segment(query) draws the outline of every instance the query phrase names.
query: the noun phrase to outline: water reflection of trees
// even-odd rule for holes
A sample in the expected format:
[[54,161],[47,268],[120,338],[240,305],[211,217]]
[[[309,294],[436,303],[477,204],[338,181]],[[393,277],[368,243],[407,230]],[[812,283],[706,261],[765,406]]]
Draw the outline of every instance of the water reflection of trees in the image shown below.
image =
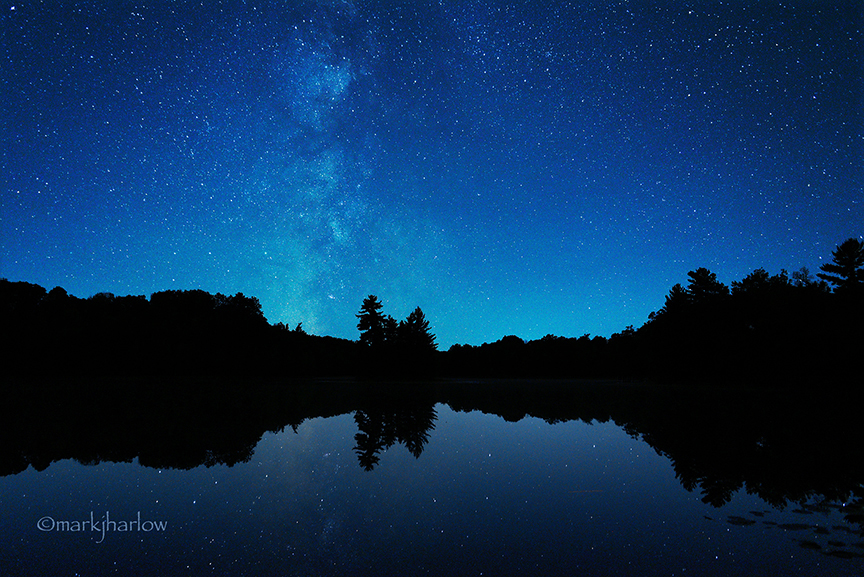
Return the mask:
[[551,423],[573,420],[589,422],[612,420],[630,434],[643,440],[659,453],[669,458],[682,485],[689,490],[700,490],[704,502],[718,506],[728,502],[734,493],[743,488],[774,505],[805,499],[818,494],[834,499],[858,495],[864,481],[864,460],[860,459],[860,449],[864,444],[864,423],[860,418],[861,398],[797,398],[778,390],[732,391],[728,389],[599,384],[567,385],[513,383],[497,386],[498,394],[493,396],[485,389],[493,385],[480,386],[469,396],[460,393],[447,402],[456,410],[480,409],[512,420],[522,415],[541,418]]
[[370,472],[378,463],[382,452],[388,449],[397,442],[403,444],[415,458],[419,458],[429,438],[430,433],[434,428],[437,415],[433,404],[409,404],[382,406],[356,410],[354,417],[359,431],[355,436],[356,445],[355,450],[361,467]]
[[[263,433],[300,425],[306,419],[353,413],[358,429],[355,450],[361,468],[373,470],[385,450],[398,443],[419,459],[436,425],[435,403],[445,403],[457,411],[479,410],[514,422],[529,415],[553,423],[573,421],[613,421],[669,459],[683,488],[700,493],[703,501],[715,506],[725,505],[742,488],[775,506],[823,499],[861,505],[864,501],[864,460],[860,459],[864,438],[860,397],[824,398],[814,394],[805,400],[776,390],[742,390],[563,382],[461,382],[368,384],[345,382],[267,385],[231,382],[121,381],[100,381],[45,384],[19,383],[5,387],[0,412],[0,475],[16,474],[31,466],[40,472],[59,459],[73,458],[85,464],[135,461],[150,467],[186,469],[202,465],[233,464],[248,461]],[[852,520],[861,523],[861,506],[846,509]]]

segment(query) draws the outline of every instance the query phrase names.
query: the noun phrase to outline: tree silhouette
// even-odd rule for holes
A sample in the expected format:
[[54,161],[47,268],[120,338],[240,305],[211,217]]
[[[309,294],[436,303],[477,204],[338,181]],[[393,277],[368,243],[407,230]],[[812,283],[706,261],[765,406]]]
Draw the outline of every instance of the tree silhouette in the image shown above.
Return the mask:
[[375,295],[369,295],[363,302],[360,310],[357,315],[358,321],[357,328],[361,332],[360,339],[360,343],[366,346],[380,348],[387,339],[389,328],[392,323],[387,320],[381,311],[383,305]]
[[698,304],[710,301],[714,301],[729,294],[728,288],[716,279],[716,274],[703,267],[701,267],[688,273],[689,280],[688,291],[693,302]]
[[690,303],[690,294],[680,283],[676,283],[671,289],[669,293],[665,298],[665,302],[662,308],[656,313],[652,313],[651,319],[657,316],[670,315],[676,315],[685,309]]
[[383,322],[383,328],[384,342],[392,344],[398,337],[399,324],[391,315],[385,315]]
[[430,332],[429,323],[419,306],[404,320],[399,323],[398,332],[398,340],[406,349],[417,352],[438,350],[435,341],[435,335]]
[[846,291],[864,286],[864,242],[850,237],[840,245],[832,253],[834,263],[826,263],[819,268],[824,273],[817,273],[818,277],[834,285],[835,291]]
[[732,282],[732,291],[733,295],[752,293],[766,290],[770,284],[771,278],[767,271],[763,268],[758,268],[741,280]]

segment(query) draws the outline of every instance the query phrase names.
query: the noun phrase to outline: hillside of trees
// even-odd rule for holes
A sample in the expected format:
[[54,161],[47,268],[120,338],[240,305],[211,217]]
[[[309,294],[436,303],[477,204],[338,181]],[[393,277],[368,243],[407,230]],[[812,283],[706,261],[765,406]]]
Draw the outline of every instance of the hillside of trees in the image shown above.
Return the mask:
[[718,381],[726,384],[788,381],[808,384],[861,381],[858,363],[864,343],[864,242],[849,238],[832,253],[832,262],[824,265],[815,277],[804,267],[790,276],[785,270],[773,275],[760,268],[727,287],[704,267],[688,273],[687,285],[674,284],[660,309],[650,314],[646,323],[637,330],[630,326],[608,338],[594,337],[567,338],[550,335],[527,343],[514,335],[478,347],[457,345],[449,349],[443,371],[464,376],[622,378],[647,378],[682,381]]
[[37,375],[81,376],[176,375],[200,376],[232,374],[301,377],[324,373],[349,374],[355,361],[357,343],[348,340],[307,335],[299,325],[294,329],[265,321],[258,299],[239,294],[229,296],[196,290],[156,292],[148,299],[143,296],[115,296],[109,293],[100,293],[85,299],[75,297],[58,287],[48,291],[38,285],[0,280],[0,312],[5,371],[24,376]]
[[267,322],[256,297],[212,295],[201,290],[156,292],[149,298],[101,293],[82,300],[57,287],[49,291],[39,285],[0,279],[0,315],[5,373],[26,376],[264,375],[285,379],[319,376],[400,377],[437,376],[464,377],[645,378],[688,381],[759,382],[861,379],[857,362],[864,343],[864,242],[851,238],[838,246],[816,277],[805,268],[789,275],[785,270],[773,275],[760,268],[728,287],[705,267],[689,272],[686,284],[673,285],[663,304],[638,330],[630,326],[608,338],[602,336],[569,338],[550,335],[530,342],[513,335],[479,346],[457,345],[439,352],[430,325],[419,306],[402,322],[384,314],[382,302],[372,294],[364,300],[357,314],[359,337],[356,341],[307,334],[300,324],[293,328]]

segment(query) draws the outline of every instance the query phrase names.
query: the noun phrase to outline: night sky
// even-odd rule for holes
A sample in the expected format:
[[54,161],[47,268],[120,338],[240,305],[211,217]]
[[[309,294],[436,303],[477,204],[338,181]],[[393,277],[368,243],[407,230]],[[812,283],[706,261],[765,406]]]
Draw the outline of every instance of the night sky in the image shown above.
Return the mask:
[[631,324],[640,326],[687,271],[706,266],[727,284],[758,268],[817,271],[841,241],[864,234],[864,3],[856,1],[758,2],[494,2],[487,0],[420,2],[265,2],[231,0],[192,2],[0,2],[2,146],[0,217],[0,277],[65,288],[79,298],[106,291],[122,295],[186,288],[259,297],[269,322],[302,323],[307,332],[357,339],[356,314],[366,294],[376,294],[397,321],[420,305],[444,349],[456,343],[482,344],[512,333],[531,340],[545,336],[609,335]]

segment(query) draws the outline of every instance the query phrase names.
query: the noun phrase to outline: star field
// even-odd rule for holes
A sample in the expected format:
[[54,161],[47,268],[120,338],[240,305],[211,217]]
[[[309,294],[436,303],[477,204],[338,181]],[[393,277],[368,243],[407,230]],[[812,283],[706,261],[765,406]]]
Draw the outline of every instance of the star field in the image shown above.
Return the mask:
[[861,236],[864,219],[864,50],[860,41],[864,10],[857,2],[689,2],[678,5],[642,2],[228,2],[8,3],[0,6],[3,165],[0,275],[86,296],[96,293],[143,294],[174,288],[257,295],[270,322],[302,323],[306,331],[356,339],[356,313],[365,295],[376,294],[396,319],[421,306],[444,349],[455,343],[478,344],[512,334],[534,339],[546,335],[612,334],[631,324],[639,326],[689,270],[705,265],[727,284],[759,267],[816,270],[845,238]]

